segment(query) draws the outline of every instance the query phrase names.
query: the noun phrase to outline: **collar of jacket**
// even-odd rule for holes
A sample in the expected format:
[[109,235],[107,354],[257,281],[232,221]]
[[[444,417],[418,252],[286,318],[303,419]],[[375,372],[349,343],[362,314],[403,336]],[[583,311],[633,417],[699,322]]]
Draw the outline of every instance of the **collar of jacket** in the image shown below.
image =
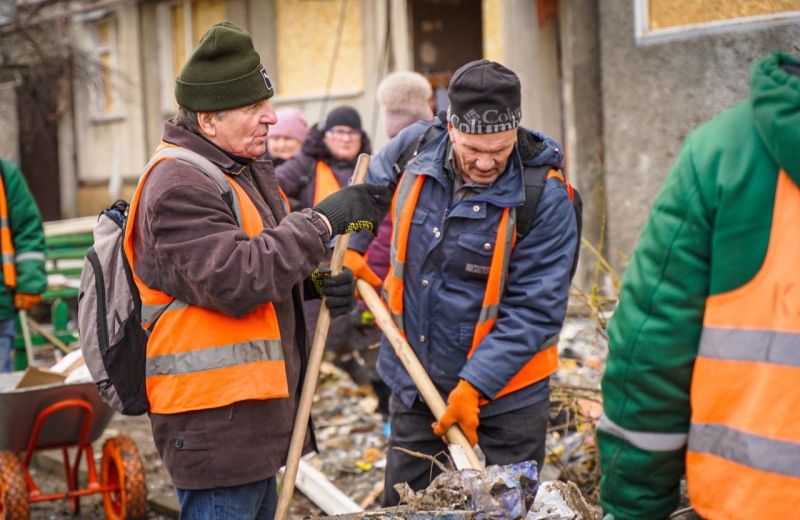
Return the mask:
[[[522,161],[519,154],[518,146],[515,146],[505,172],[488,188],[476,196],[469,199],[470,202],[487,202],[499,207],[512,207],[519,206],[524,202],[525,192],[522,170]],[[450,186],[452,182],[445,173],[444,162],[448,148],[449,136],[448,132],[444,132],[429,144],[407,165],[406,172],[415,175],[426,175],[431,177],[446,186]],[[545,145],[541,152],[525,161],[525,165],[533,167],[547,165],[556,168],[560,168],[563,160],[563,152],[557,142],[547,135],[525,129],[520,129]],[[433,124],[440,125],[438,120]]]
[[752,70],[750,85],[750,99],[753,109],[753,114],[756,126],[770,153],[796,184],[800,184],[800,77],[785,70],[781,66],[795,64],[799,60],[786,54],[775,53],[766,56],[755,63]]
[[229,155],[212,143],[199,135],[182,128],[167,120],[164,125],[163,140],[169,143],[188,149],[197,153],[209,160],[224,172],[231,175],[237,175],[241,173],[247,165],[242,165],[233,160]]

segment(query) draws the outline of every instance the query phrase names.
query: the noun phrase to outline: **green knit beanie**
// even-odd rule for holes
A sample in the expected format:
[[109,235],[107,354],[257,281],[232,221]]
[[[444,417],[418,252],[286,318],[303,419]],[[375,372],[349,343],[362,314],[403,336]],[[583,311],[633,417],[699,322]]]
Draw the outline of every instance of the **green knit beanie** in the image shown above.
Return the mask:
[[228,21],[223,21],[210,27],[201,38],[197,47],[184,66],[176,81],[175,96],[179,106],[198,112],[213,112],[243,107],[273,97],[274,91],[267,74],[260,62],[260,57],[254,48],[251,36],[243,29]]

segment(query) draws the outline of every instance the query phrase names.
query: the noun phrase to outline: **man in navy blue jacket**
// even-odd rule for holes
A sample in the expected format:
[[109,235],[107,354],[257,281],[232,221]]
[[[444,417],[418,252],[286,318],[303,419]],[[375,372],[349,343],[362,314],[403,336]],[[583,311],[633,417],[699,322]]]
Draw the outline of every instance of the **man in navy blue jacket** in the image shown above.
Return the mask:
[[[464,66],[454,74],[448,94],[452,103],[447,114],[446,131],[425,145],[408,164],[397,187],[393,215],[392,267],[384,287],[384,297],[413,350],[448,404],[447,412],[437,424],[389,342],[383,339],[377,371],[391,389],[390,410],[392,424],[383,506],[398,504],[394,483],[407,482],[415,491],[426,487],[438,471],[428,462],[392,449],[400,447],[434,456],[447,449],[441,437],[456,422],[473,444],[478,442],[489,464],[508,464],[528,460],[543,464],[549,399],[548,377],[557,367],[557,339],[566,314],[570,273],[577,245],[577,229],[574,211],[562,177],[550,174],[544,186],[529,233],[514,240],[516,212],[526,199],[522,165],[560,169],[564,153],[552,138],[519,127],[521,115],[520,81],[514,72],[497,63],[479,59]],[[430,123],[418,122],[400,133],[372,159],[366,182],[389,184],[396,179],[393,167],[403,151],[426,131]],[[351,241],[350,248],[363,253],[368,237],[360,236]]]

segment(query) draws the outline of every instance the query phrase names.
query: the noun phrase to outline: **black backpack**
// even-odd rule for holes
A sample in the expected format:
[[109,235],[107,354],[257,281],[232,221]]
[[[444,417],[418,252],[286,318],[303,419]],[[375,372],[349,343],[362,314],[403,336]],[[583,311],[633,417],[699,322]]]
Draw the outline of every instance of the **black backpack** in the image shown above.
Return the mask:
[[[548,165],[536,167],[524,167],[523,172],[525,191],[525,199],[521,207],[517,208],[517,240],[521,239],[527,235],[533,225],[537,207],[548,175],[554,168]],[[389,185],[390,190],[394,192],[401,176],[407,165],[430,143],[446,131],[446,127],[433,124],[405,147],[392,167],[393,177]],[[576,217],[578,243],[570,272],[570,281],[572,280],[577,270],[581,245],[583,202],[578,190],[565,180]]]

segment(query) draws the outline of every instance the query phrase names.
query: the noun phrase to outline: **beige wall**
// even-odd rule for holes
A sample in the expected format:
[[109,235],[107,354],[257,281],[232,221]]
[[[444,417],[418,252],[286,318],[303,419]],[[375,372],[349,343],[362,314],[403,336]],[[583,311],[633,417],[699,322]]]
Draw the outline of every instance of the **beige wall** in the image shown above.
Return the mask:
[[504,64],[503,19],[503,0],[482,0],[483,36],[483,58]]
[[276,86],[277,93],[285,97],[328,94],[328,79],[332,61],[336,54],[336,45],[343,4],[346,8],[342,35],[329,92],[338,93],[364,91],[364,61],[361,2],[338,0],[277,0],[276,5],[277,54],[278,76],[281,80]]
[[[375,150],[387,142],[374,94],[378,82],[387,72],[382,61],[387,11],[386,3],[369,0],[349,0],[339,58],[329,97],[325,95],[325,86],[334,44],[342,0],[227,0],[226,16],[251,31],[255,46],[276,86],[275,107],[293,106],[303,110],[310,124],[320,121],[329,110],[341,104],[353,106],[360,112],[365,129],[370,133]],[[129,184],[133,182],[160,139],[164,119],[173,115],[164,102],[174,89],[174,78],[166,78],[160,69],[165,46],[169,45],[168,34],[162,34],[158,12],[166,3],[146,2],[121,9],[118,21],[118,65],[127,77],[124,118],[102,122],[92,121],[86,108],[88,94],[76,92],[77,176],[81,184],[77,194],[73,194],[79,215],[93,214],[110,200],[106,184],[115,168]],[[508,33],[523,24],[535,24],[535,1],[525,8],[519,0],[483,0],[484,32],[484,56],[508,64],[523,64],[516,69],[525,85],[540,87],[540,66],[525,65],[533,54],[517,39],[508,39]],[[556,119],[546,114],[541,105],[558,106],[540,93],[526,97],[524,104],[525,124],[551,132],[541,119]],[[391,61],[398,67],[411,61],[410,34],[395,34],[392,40]],[[408,21],[396,19],[407,14],[406,0],[392,0],[392,15],[397,27],[408,27]],[[67,134],[61,141],[63,146],[70,141]],[[541,46],[537,30],[535,47]],[[513,9],[520,9],[514,20]]]
[[[136,180],[147,159],[148,151],[145,141],[144,113],[142,101],[142,81],[139,38],[139,17],[137,5],[125,5],[116,12],[116,75],[119,82],[119,112],[113,115],[100,117],[92,108],[92,87],[77,88],[75,92],[75,107],[74,111],[77,153],[77,179],[80,185],[85,183],[94,184],[115,179],[118,186],[126,179]],[[83,189],[79,189],[77,200],[77,215],[95,214],[96,208],[92,205],[86,206],[86,200],[82,195]],[[88,46],[88,32],[86,26],[77,26],[76,38]],[[113,202],[112,195],[106,195],[106,203]]]

